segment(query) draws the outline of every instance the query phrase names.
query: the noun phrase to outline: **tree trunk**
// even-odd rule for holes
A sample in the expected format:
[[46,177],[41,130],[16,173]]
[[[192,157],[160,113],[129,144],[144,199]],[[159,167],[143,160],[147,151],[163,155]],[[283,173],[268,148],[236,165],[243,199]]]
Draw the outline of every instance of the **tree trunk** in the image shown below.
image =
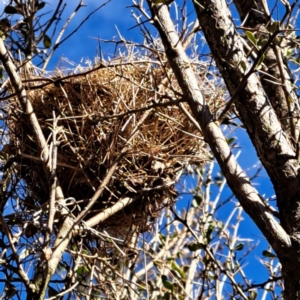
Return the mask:
[[[299,299],[300,285],[299,281],[300,275],[299,234],[300,230],[300,210],[299,204],[300,196],[299,173],[299,164],[290,130],[285,130],[279,120],[273,107],[277,101],[273,104],[269,101],[272,97],[272,89],[265,88],[271,93],[267,96],[258,76],[253,72],[248,78],[235,100],[235,105],[262,162],[271,179],[275,189],[280,216],[280,222],[287,233],[291,236],[292,246],[286,251],[275,250],[282,264],[285,284],[285,299]],[[199,22],[201,26],[219,69],[231,95],[233,95],[247,73],[250,68],[250,63],[243,50],[243,44],[233,22],[225,0],[207,1],[194,2]],[[242,69],[242,65],[248,66]],[[272,245],[272,240],[268,240]],[[284,100],[279,103],[283,104]]]

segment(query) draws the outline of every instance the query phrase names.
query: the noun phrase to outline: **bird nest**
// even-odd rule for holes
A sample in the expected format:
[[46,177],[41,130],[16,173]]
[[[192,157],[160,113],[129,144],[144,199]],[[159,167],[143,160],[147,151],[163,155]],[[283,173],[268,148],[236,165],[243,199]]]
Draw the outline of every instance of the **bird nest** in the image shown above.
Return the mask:
[[[149,219],[155,218],[161,208],[172,203],[176,197],[175,185],[184,169],[191,165],[202,165],[211,158],[199,130],[178,104],[182,97],[181,92],[173,75],[160,66],[152,63],[136,61],[132,63],[125,63],[103,66],[68,76],[62,71],[58,71],[49,78],[43,79],[32,76],[25,78],[24,83],[27,93],[51,150],[55,127],[58,145],[56,174],[65,198],[75,199],[69,208],[75,215],[86,205],[114,164],[118,164],[103,192],[84,220],[110,207],[126,196],[137,200],[105,221],[100,225],[115,231],[136,227],[141,231],[147,230]],[[30,127],[16,98],[10,102],[9,115],[10,144],[14,150],[15,160],[19,174],[26,186],[23,204],[28,207],[39,207],[49,201],[50,187],[44,173],[42,162]],[[222,105],[223,92],[209,84],[203,79],[202,86],[206,91],[206,100],[213,112]],[[182,102],[186,110],[187,105]]]

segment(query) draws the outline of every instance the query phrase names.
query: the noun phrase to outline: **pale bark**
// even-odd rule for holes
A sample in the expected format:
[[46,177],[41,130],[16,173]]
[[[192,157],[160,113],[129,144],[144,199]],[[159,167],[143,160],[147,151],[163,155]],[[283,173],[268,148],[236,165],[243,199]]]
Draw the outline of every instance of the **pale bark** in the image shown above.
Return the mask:
[[[277,115],[285,131],[291,134],[292,143],[297,144],[299,137],[299,109],[298,98],[293,87],[293,79],[288,71],[288,67],[286,63],[283,59],[283,54],[280,47],[284,47],[284,43],[280,43],[276,36],[275,40],[265,52],[262,67],[263,73],[260,75],[261,79],[261,83],[267,95],[269,100]],[[257,37],[257,41],[266,40],[270,37],[271,33],[267,30],[272,28],[272,22],[269,13],[269,9],[267,5],[267,1],[262,0],[256,1],[251,0],[243,1],[234,0],[234,3],[238,11],[244,28],[251,31]],[[269,74],[270,76],[265,75],[265,73]]]
[[217,123],[213,119],[208,107],[205,103],[198,85],[198,80],[192,69],[188,58],[181,44],[169,14],[168,7],[164,5],[156,6],[152,6],[149,0],[149,5],[153,14],[155,25],[159,32],[163,42],[169,62],[173,70],[184,95],[193,113],[201,128],[205,138],[209,144],[232,190],[233,190],[248,214],[253,218],[260,229],[272,242],[272,246],[280,252],[290,247],[290,240],[282,228],[265,206],[260,196],[252,186],[248,178],[238,164],[232,154],[229,146]]
[[[247,73],[251,68],[251,63],[243,49],[243,42],[236,29],[229,10],[225,1],[194,1],[194,6],[197,13],[198,19],[214,58],[229,91],[232,96],[236,94],[234,102],[240,117],[264,166],[273,182],[277,198],[282,228],[263,203],[262,198],[252,186],[249,180],[235,160],[226,141],[204,101],[197,83],[197,79],[190,66],[189,61],[182,47],[172,22],[166,5],[155,5],[148,1],[154,19],[154,23],[160,34],[169,61],[184,95],[196,119],[199,123],[206,140],[210,146],[226,178],[228,183],[243,207],[263,233],[276,252],[283,266],[283,276],[287,278],[285,295],[286,299],[298,299],[300,261],[297,257],[294,265],[293,262],[299,248],[298,235],[300,228],[299,201],[300,197],[299,176],[299,164],[296,155],[295,140],[288,123],[283,120],[278,120],[284,116],[274,110],[275,103],[285,109],[284,114],[290,113],[292,108],[287,108],[286,99],[279,99],[274,96],[274,89],[269,85],[263,85],[255,72]],[[276,68],[278,78],[282,77],[280,70]],[[269,101],[273,94],[275,100]],[[286,96],[286,90],[280,95]],[[275,58],[270,55],[270,60]],[[264,90],[268,90],[268,96]]]
[[[6,48],[2,39],[0,39],[0,59],[7,73],[11,83],[11,85],[17,96],[29,125],[38,148],[39,154],[44,166],[45,174],[49,182],[51,181],[50,175],[52,170],[52,166],[49,162],[49,150],[46,139],[40,125],[35,113],[31,102],[22,83],[22,81],[19,75],[16,71],[16,67],[11,58]],[[63,243],[61,237],[63,234],[63,229],[58,234],[58,236],[54,244],[54,249],[53,253],[48,252],[49,258],[47,268],[47,276],[37,283],[35,280],[33,283],[25,281],[25,284],[28,288],[28,299],[32,299],[33,295],[37,296],[37,292],[42,286],[42,294],[41,298],[43,298],[47,288],[50,278],[54,273],[58,263],[64,251],[68,244],[71,237],[70,232],[73,226],[69,226],[67,236],[63,238]],[[60,198],[64,198],[59,185],[55,185],[54,190],[54,194],[60,194]],[[42,251],[46,252],[50,249],[48,242]],[[53,207],[52,215],[54,216],[56,209]],[[64,219],[63,223],[69,225],[70,221],[66,223]],[[38,266],[36,272],[37,273],[40,271]],[[65,224],[62,228],[66,227]]]
[[[235,105],[260,158],[273,183],[276,194],[280,217],[280,222],[287,233],[291,236],[292,246],[282,251],[273,244],[272,237],[266,236],[276,252],[282,264],[285,281],[285,299],[299,299],[300,284],[299,280],[300,276],[299,241],[300,224],[299,203],[300,197],[299,174],[299,165],[294,146],[291,142],[293,138],[290,133],[285,131],[279,121],[271,102],[272,93],[268,98],[259,79],[254,72],[249,77],[245,85],[235,100]],[[229,91],[232,96],[237,88],[237,83],[242,81],[245,74],[244,69],[240,67],[242,61],[249,69],[250,63],[243,51],[242,41],[235,27],[229,10],[225,1],[193,1],[197,13],[198,19],[216,62]],[[253,219],[257,225],[257,220]]]
[[[274,185],[278,200],[281,215],[284,215],[286,211],[285,205],[291,203],[287,198],[299,197],[300,190],[298,183],[299,179],[298,170],[299,166],[295,154],[295,150],[293,146],[290,142],[290,137],[284,132],[273,108],[267,98],[257,75],[254,73],[249,76],[246,84],[237,97],[235,103],[241,118],[262,162],[266,169]],[[240,66],[243,61],[249,70],[250,64],[244,53],[241,38],[237,33],[225,0],[216,2],[207,1],[206,5],[211,5],[214,14],[208,13],[202,9],[200,5],[195,5],[199,20],[202,25],[205,36],[213,54],[217,64],[230,93],[234,94],[239,82],[244,78],[245,72]],[[292,233],[294,230],[299,218],[296,214],[288,223],[282,219],[283,224],[288,233]]]

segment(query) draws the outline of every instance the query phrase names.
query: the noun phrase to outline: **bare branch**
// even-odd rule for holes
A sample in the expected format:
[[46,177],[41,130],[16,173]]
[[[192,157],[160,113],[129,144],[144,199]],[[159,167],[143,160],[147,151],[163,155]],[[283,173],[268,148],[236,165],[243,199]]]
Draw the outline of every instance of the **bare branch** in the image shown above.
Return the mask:
[[154,5],[151,1],[147,1],[154,17],[155,25],[159,32],[165,47],[169,62],[172,68],[193,113],[201,128],[203,133],[213,152],[226,178],[229,185],[245,210],[255,222],[271,243],[276,252],[284,254],[282,249],[290,249],[291,242],[289,237],[274,217],[269,212],[267,208],[262,201],[261,197],[258,193],[252,186],[246,175],[236,161],[219,127],[213,122],[213,118],[203,100],[203,97],[198,86],[198,81],[191,67],[172,22],[166,5]]
[[49,151],[47,143],[36,116],[33,110],[33,108],[29,98],[28,98],[20,77],[16,72],[16,68],[4,44],[3,39],[0,39],[0,59],[10,79],[12,86],[15,91],[17,95],[24,112],[32,128],[33,134],[39,149],[41,158],[45,165],[47,164],[49,156]]

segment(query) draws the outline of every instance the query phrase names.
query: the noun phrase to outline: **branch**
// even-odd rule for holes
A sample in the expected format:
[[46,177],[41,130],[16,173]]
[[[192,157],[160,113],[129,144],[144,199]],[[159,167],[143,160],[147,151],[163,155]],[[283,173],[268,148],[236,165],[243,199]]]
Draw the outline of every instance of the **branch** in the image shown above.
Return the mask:
[[56,172],[57,164],[57,153],[58,143],[57,138],[58,128],[57,124],[58,120],[56,117],[54,110],[53,112],[53,118],[52,139],[51,151],[50,156],[49,163],[51,171],[51,186],[49,204],[49,209],[47,227],[48,232],[46,233],[46,237],[45,239],[48,244],[47,247],[49,246],[50,238],[53,231],[53,227],[54,219],[56,211],[56,207],[55,203],[56,199],[56,193],[58,180]]
[[[299,131],[299,118],[295,118],[299,113],[298,98],[294,90],[292,79],[288,70],[289,66],[282,61],[282,52],[280,47],[284,48],[285,35],[284,35],[282,39],[276,38],[271,46],[263,51],[265,55],[264,64],[266,66],[264,69],[266,77],[270,76],[273,79],[270,81],[263,76],[261,78],[262,85],[285,131],[292,134],[295,145],[298,141]],[[233,0],[242,19],[245,18],[243,30],[253,31],[259,42],[265,39],[269,39],[270,34],[269,30],[273,31],[272,27],[274,23],[269,18],[270,14],[266,0],[253,1],[249,0],[241,2],[237,0]],[[274,30],[287,35],[290,31],[281,30],[280,27],[287,18],[287,23],[288,25],[292,8],[287,1],[286,4],[286,12],[282,19],[281,24]],[[260,10],[264,11],[266,18],[263,18]],[[267,25],[265,25],[266,19],[268,20]],[[249,15],[249,10],[252,13]]]
[[248,298],[240,287],[236,282],[234,278],[221,264],[217,259],[215,259],[214,255],[208,247],[208,246],[203,244],[203,243],[199,238],[197,234],[194,231],[189,225],[186,220],[183,219],[179,217],[172,207],[171,206],[171,210],[174,215],[175,220],[176,220],[183,224],[192,235],[195,239],[199,245],[201,245],[200,244],[204,246],[204,250],[210,258],[217,266],[221,272],[225,274],[228,277],[232,284],[239,294],[244,300],[248,300]]
[[76,7],[74,11],[68,19],[61,30],[53,48],[51,52],[47,58],[45,62],[43,67],[43,71],[45,70],[48,64],[50,59],[57,48],[68,39],[75,33],[79,30],[82,25],[96,12],[110,2],[112,0],[108,0],[104,3],[99,6],[86,16],[84,20],[82,20],[78,26],[62,40],[60,41],[61,38],[67,27],[72,19],[78,11],[83,6],[83,1],[81,0],[77,7]]
[[[55,272],[58,264],[72,237],[72,230],[74,226],[74,222],[72,217],[67,216],[64,220],[62,225],[57,235],[53,248],[54,250],[50,257],[50,258],[47,263],[47,272],[46,276],[43,281],[43,285],[41,291],[39,295],[39,300],[43,300],[47,290],[51,278]],[[51,250],[50,248],[47,249]]]
[[20,277],[28,290],[34,292],[36,288],[34,284],[31,283],[21,264],[17,250],[15,247],[15,242],[12,238],[11,234],[9,230],[2,214],[0,214],[0,221],[3,227],[3,229],[8,239],[14,257],[16,261],[17,267],[17,271]]
[[[280,214],[280,222],[288,234],[297,236],[299,229],[299,216],[298,208],[300,199],[299,172],[300,166],[296,156],[296,152],[293,144],[291,135],[285,132],[262,86],[257,74],[253,73],[248,79],[246,85],[240,92],[235,102],[239,115],[266,170],[273,184],[277,197],[277,202]],[[206,40],[210,47],[217,66],[231,95],[234,94],[238,83],[242,81],[245,75],[245,69],[249,69],[250,62],[243,50],[243,44],[231,17],[230,12],[224,0],[214,1],[209,0],[205,3],[215,12],[212,14],[206,10],[195,0],[194,5],[199,21],[202,27]],[[283,257],[289,256],[286,251],[281,251]],[[271,243],[271,238],[267,240]]]
[[28,120],[33,132],[35,140],[39,149],[41,158],[45,165],[48,161],[49,155],[49,151],[46,140],[43,133],[35,113],[34,113],[32,105],[29,98],[28,98],[20,77],[16,72],[16,68],[4,44],[3,39],[0,39],[0,59],[6,71],[20,103],[23,110]]
[[91,218],[85,222],[85,225],[89,227],[93,227],[101,223],[105,220],[119,211],[123,209],[127,206],[134,202],[141,197],[139,196],[132,198],[126,197],[122,199],[117,202],[112,206],[104,210],[98,214]]
[[266,51],[271,44],[277,36],[279,32],[280,31],[275,31],[262,48],[262,49],[258,51],[257,55],[249,71],[243,76],[241,81],[238,86],[235,90],[231,97],[231,98],[227,103],[224,109],[220,115],[219,118],[221,124],[222,120],[225,115],[238,97],[240,93],[245,87],[247,83],[249,78],[256,70],[256,69],[264,56]]
[[268,210],[257,191],[252,186],[250,181],[239,165],[231,152],[230,148],[222,132],[217,124],[213,122],[213,117],[204,101],[203,97],[198,85],[198,81],[192,69],[188,58],[181,44],[169,14],[167,5],[155,5],[149,0],[147,1],[154,18],[154,23],[159,32],[164,45],[169,62],[174,72],[180,86],[196,120],[197,120],[201,128],[205,138],[213,152],[225,176],[230,187],[233,191],[246,212],[247,212],[270,242],[274,249],[279,254],[284,255],[283,252],[291,247],[291,242],[289,237],[280,225]]
[[[105,189],[114,173],[120,161],[128,150],[127,146],[133,138],[138,132],[140,127],[144,122],[152,110],[149,110],[144,113],[134,129],[133,130],[129,138],[123,148],[121,152],[116,159],[114,163],[109,170],[106,175],[102,182],[93,196],[90,200],[88,204],[76,218],[74,221],[75,224],[78,224],[84,218],[91,208],[101,195],[104,189]],[[96,221],[90,221],[93,223]]]
[[[58,47],[59,45],[60,40],[64,33],[67,27],[80,8],[83,6],[83,1],[81,0],[80,2],[69,17],[65,23],[60,31],[52,49],[50,53],[47,57],[44,63],[42,70],[44,71],[46,68],[53,54]],[[60,0],[59,4],[57,6],[52,18],[51,19],[44,30],[44,33],[48,32],[47,31],[50,27],[52,23],[57,17],[59,10],[60,5],[61,7],[62,1],[63,0]]]
[[251,284],[251,288],[257,288],[264,289],[267,284],[273,282],[277,282],[279,280],[283,280],[283,277],[281,276],[277,277],[272,277],[267,280],[264,282],[256,284]]

